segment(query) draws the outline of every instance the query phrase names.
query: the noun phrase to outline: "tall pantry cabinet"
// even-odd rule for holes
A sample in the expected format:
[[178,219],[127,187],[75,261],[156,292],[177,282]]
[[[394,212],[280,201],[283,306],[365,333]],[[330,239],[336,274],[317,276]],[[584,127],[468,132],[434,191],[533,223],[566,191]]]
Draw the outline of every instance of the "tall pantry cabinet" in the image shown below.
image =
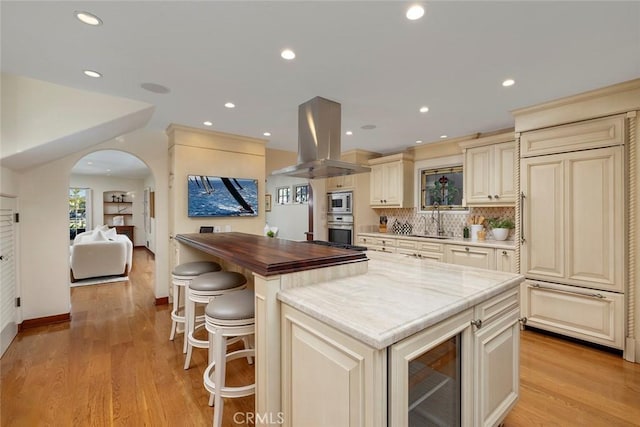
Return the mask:
[[519,269],[526,279],[521,288],[521,309],[527,325],[625,351],[625,358],[635,359],[634,324],[628,314],[635,300],[635,283],[630,284],[629,251],[630,246],[629,235],[629,148],[636,145],[636,111],[640,106],[633,95],[640,90],[639,80],[585,94],[515,111],[516,135],[519,140],[519,180],[520,198],[517,208],[518,236],[520,240]]

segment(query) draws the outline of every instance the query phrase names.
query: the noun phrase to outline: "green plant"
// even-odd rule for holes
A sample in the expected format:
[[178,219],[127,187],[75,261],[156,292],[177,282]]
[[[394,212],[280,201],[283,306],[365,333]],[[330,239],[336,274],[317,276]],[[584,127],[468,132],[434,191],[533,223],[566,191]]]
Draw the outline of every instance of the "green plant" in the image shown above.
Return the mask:
[[271,231],[269,231],[265,234],[269,237],[275,237],[275,233],[274,232],[270,230]]
[[493,229],[498,228],[504,228],[511,229],[515,228],[515,224],[511,218],[489,218],[487,221],[488,225]]

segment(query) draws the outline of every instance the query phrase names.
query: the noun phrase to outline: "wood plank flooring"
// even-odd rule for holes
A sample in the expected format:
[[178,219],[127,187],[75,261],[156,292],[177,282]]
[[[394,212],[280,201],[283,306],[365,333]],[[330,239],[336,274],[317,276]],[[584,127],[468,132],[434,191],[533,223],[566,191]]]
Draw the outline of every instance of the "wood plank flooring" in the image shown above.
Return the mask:
[[[207,405],[208,396],[202,385],[202,376],[206,363],[206,351],[195,349],[191,369],[183,371],[182,335],[173,342],[168,340],[170,328],[169,306],[155,306],[153,290],[153,259],[145,249],[135,249],[134,267],[127,282],[72,288],[72,322],[26,330],[20,333],[2,358],[0,366],[1,389],[0,424],[4,426],[210,426],[214,409]],[[530,331],[524,331],[521,340],[521,398],[505,421],[505,427],[544,426],[640,426],[640,364],[627,363],[618,355]],[[244,425],[244,413],[253,411],[254,398],[226,400],[224,411],[224,426]],[[230,364],[228,380],[232,385],[253,382],[252,368],[241,359]]]

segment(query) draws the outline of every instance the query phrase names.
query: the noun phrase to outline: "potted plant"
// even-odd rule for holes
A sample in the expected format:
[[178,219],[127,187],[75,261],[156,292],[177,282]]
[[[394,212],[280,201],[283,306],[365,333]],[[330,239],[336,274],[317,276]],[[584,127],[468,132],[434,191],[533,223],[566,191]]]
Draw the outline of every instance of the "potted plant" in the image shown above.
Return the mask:
[[509,234],[510,229],[515,228],[515,224],[511,218],[489,218],[487,222],[492,231],[493,236],[495,240],[506,240]]

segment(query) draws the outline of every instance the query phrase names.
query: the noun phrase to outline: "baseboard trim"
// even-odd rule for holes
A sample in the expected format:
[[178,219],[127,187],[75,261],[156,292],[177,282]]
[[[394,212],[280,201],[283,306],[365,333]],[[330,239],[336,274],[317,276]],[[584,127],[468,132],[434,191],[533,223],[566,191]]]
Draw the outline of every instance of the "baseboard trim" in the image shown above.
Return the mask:
[[155,304],[156,306],[163,305],[167,305],[169,304],[169,300],[168,296],[166,297],[156,298],[155,300]]
[[71,320],[71,316],[69,312],[62,314],[31,319],[23,320],[23,322],[18,325],[18,332],[28,329],[60,323],[66,322]]

